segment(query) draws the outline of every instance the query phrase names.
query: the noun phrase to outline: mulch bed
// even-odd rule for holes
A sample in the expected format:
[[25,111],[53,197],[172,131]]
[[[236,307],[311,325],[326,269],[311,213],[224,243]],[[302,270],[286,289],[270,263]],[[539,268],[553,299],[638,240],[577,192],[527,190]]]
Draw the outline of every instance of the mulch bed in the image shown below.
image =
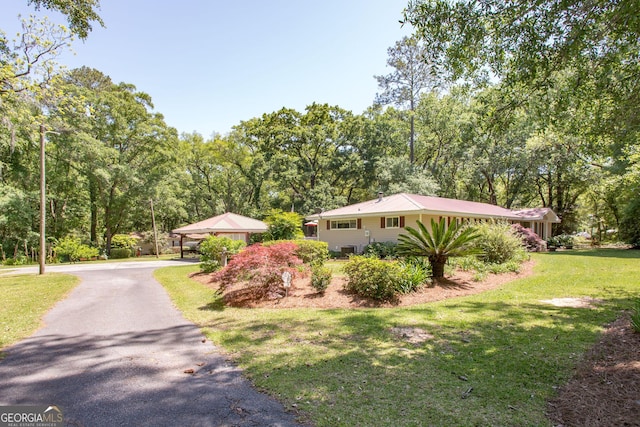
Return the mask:
[[558,396],[548,403],[548,415],[556,426],[604,427],[615,426],[640,426],[640,334],[633,331],[628,316],[623,316],[608,326],[601,339],[594,347],[589,350],[570,381],[559,389]]

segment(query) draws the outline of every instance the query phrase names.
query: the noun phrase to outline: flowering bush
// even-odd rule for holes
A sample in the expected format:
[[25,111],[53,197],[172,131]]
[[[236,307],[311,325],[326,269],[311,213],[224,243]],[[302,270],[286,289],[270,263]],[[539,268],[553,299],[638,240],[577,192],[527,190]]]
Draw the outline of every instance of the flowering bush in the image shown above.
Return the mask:
[[516,223],[511,226],[513,230],[522,240],[523,244],[528,251],[533,252],[540,252],[545,250],[546,246],[545,241],[541,239],[538,235],[529,228],[526,228],[521,225]]
[[249,246],[234,256],[228,265],[213,275],[214,280],[219,281],[223,287],[235,282],[247,280],[249,286],[254,286],[260,288],[263,294],[272,297],[278,297],[284,295],[284,290],[282,286],[282,273],[286,271],[290,272],[292,277],[296,277],[298,273],[296,266],[303,264],[301,260],[295,253],[298,247],[293,243],[289,242],[284,242],[266,247],[259,244]]

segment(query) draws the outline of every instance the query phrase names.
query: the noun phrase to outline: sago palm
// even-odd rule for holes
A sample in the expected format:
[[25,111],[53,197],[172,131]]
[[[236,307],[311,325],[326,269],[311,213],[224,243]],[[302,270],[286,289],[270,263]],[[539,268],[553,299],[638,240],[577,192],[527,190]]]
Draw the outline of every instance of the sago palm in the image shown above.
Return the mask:
[[438,222],[431,218],[431,233],[422,222],[417,220],[418,230],[411,227],[405,227],[408,235],[403,234],[399,235],[400,243],[398,247],[399,253],[406,256],[418,256],[427,257],[432,269],[433,278],[437,279],[444,277],[444,267],[449,257],[462,256],[481,253],[478,249],[472,246],[471,242],[479,236],[474,229],[455,222],[447,227],[444,217]]

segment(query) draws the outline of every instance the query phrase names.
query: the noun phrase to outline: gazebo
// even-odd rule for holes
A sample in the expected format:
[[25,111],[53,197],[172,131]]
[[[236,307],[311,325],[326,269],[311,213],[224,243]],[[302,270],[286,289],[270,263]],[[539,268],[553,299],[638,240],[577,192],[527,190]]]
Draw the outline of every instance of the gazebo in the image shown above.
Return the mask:
[[205,220],[172,230],[174,234],[180,234],[181,259],[184,257],[183,248],[183,240],[186,235],[199,234],[221,236],[226,236],[235,240],[243,240],[249,244],[249,236],[254,233],[262,233],[267,231],[268,226],[263,222],[255,219],[232,213],[226,213]]

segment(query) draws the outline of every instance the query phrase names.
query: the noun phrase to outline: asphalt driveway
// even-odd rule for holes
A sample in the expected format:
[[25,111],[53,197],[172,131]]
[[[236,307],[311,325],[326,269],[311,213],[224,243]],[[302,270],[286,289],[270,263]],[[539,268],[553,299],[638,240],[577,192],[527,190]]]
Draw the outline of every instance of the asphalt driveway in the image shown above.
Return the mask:
[[7,349],[7,357],[0,362],[0,405],[56,405],[62,408],[66,425],[78,426],[296,426],[294,416],[286,412],[281,404],[256,390],[241,376],[241,372],[218,353],[215,346],[204,338],[197,327],[186,321],[173,306],[163,288],[153,279],[152,272],[158,266],[146,263],[138,266],[115,267],[106,263],[104,268],[79,270],[73,273],[81,277],[82,282],[67,299],[59,303],[44,318],[45,326],[31,337]]

